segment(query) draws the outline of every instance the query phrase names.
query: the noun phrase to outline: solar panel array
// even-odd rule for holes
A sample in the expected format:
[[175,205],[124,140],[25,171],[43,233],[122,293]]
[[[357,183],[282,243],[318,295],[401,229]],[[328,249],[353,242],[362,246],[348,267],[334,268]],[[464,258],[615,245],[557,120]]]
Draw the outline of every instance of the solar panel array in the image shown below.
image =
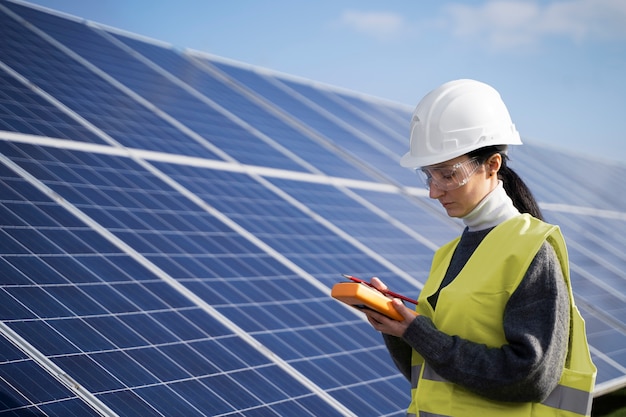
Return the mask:
[[[461,224],[446,217],[419,186],[413,174],[397,165],[405,149],[410,107],[171,46],[19,2],[2,0],[0,9],[0,415],[65,416],[113,415],[170,416],[401,416],[409,402],[409,386],[393,366],[380,337],[357,312],[328,297],[330,288],[344,274],[382,277],[394,290],[416,297],[426,277],[434,249],[460,233]],[[586,321],[593,358],[598,368],[597,395],[626,385],[626,234],[625,165],[605,163],[532,144],[512,150],[512,165],[534,190],[549,221],[560,225],[568,241],[575,297]]]

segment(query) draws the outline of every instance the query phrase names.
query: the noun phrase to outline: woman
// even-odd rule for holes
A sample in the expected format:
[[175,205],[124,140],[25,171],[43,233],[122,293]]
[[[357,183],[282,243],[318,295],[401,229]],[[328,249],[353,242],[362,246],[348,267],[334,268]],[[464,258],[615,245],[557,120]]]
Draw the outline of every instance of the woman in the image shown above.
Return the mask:
[[[412,384],[412,401],[408,410],[409,416],[571,416],[590,415],[595,368],[591,362],[582,319],[575,306],[570,287],[566,246],[558,227],[544,223],[537,203],[524,183],[507,165],[507,146],[521,144],[520,137],[498,92],[486,84],[471,80],[458,80],[444,84],[426,95],[416,108],[411,123],[410,151],[401,159],[402,166],[414,168],[425,178],[430,197],[439,201],[449,216],[462,219],[466,226],[461,236],[439,249],[434,256],[429,277],[419,297],[416,316],[396,298],[392,304],[405,320],[397,321],[371,310],[364,310],[372,326],[383,334],[386,345],[397,367]],[[372,278],[371,284],[382,291],[388,287],[377,278]]]

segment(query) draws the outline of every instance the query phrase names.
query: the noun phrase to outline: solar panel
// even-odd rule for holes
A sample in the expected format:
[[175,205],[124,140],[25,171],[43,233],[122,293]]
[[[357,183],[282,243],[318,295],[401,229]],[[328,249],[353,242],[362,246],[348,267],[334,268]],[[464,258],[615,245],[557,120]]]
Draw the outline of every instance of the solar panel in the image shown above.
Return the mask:
[[[0,1],[0,299],[0,415],[86,416],[90,415],[193,416],[317,415],[402,416],[409,400],[409,384],[397,373],[380,338],[357,312],[329,298],[329,288],[344,274],[382,277],[398,291],[416,298],[428,272],[433,251],[459,233],[461,225],[445,216],[421,188],[410,171],[399,168],[410,107],[193,52],[181,52],[163,44],[14,1]],[[621,182],[626,170],[622,164],[604,164],[532,144],[511,151],[512,165],[526,179],[540,201],[548,220],[561,226],[568,243],[575,297],[585,319],[594,362],[598,366],[597,395],[626,384],[626,256],[624,252],[626,211]]]

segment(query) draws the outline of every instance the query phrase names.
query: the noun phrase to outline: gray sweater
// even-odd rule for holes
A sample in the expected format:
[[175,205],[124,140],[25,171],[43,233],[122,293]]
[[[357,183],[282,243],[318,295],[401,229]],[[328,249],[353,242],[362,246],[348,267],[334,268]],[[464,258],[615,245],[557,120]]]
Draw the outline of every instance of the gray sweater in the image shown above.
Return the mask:
[[[568,342],[570,309],[568,292],[556,254],[551,245],[544,242],[534,259],[519,286],[510,298],[505,308],[503,322],[505,335],[508,343],[499,348],[494,348],[439,331],[428,317],[417,316],[406,330],[402,338],[383,334],[388,349],[397,367],[410,382],[411,352],[414,348],[440,376],[488,399],[511,402],[539,402],[545,399],[558,383],[564,364]],[[491,229],[470,232],[466,229],[463,233],[442,283],[442,287],[452,282],[483,239]],[[438,292],[435,297],[430,296],[429,301],[435,309]]]

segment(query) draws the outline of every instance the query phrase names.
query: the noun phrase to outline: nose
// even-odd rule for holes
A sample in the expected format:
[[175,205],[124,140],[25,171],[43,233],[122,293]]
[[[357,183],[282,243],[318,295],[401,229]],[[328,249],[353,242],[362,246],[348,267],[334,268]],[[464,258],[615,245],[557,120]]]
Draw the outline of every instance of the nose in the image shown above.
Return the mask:
[[432,199],[437,199],[444,195],[445,191],[440,189],[436,186],[434,182],[433,181],[430,185],[429,190],[429,197]]

